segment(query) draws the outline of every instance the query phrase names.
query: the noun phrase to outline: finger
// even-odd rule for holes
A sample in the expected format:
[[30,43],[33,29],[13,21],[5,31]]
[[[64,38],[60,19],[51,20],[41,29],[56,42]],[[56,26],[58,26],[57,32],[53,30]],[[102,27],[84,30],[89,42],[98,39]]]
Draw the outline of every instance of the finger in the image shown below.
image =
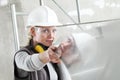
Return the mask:
[[58,58],[51,58],[50,61],[54,63],[59,63],[60,61],[60,59]]
[[58,59],[59,57],[55,54],[51,54],[53,55],[49,55],[51,59]]
[[54,50],[58,47],[52,45],[53,46],[48,47],[53,50]]
[[52,59],[57,59],[55,60],[59,59],[59,56],[55,54],[49,56],[51,60]]

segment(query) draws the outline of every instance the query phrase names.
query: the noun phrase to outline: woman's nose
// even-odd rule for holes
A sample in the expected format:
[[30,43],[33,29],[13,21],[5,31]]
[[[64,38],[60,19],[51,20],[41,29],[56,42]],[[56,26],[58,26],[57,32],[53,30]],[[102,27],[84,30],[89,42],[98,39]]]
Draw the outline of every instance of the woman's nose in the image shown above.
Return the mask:
[[55,33],[51,32],[49,33],[49,37],[54,37],[55,35]]

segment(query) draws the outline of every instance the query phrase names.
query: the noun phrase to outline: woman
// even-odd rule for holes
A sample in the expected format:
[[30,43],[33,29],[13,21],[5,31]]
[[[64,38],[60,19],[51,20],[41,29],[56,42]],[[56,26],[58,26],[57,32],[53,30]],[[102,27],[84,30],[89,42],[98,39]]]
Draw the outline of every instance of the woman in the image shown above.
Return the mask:
[[28,45],[22,48],[18,51],[16,52],[15,57],[15,79],[22,80],[71,80],[70,76],[67,70],[67,69],[64,64],[60,58],[61,57],[61,53],[59,54],[57,54],[57,47],[53,46],[52,44],[55,38],[56,27],[54,26],[59,25],[59,23],[56,14],[53,10],[46,6],[40,6],[40,7],[34,10],[29,14],[28,19],[27,25],[26,25],[29,29],[31,38]]

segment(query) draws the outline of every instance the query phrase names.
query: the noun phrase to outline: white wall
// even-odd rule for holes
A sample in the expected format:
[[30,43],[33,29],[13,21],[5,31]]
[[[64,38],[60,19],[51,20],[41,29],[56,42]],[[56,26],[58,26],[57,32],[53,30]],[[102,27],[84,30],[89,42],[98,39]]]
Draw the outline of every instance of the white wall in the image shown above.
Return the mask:
[[13,58],[14,46],[13,34],[12,25],[10,11],[9,7],[3,7],[5,8],[0,8],[0,36],[1,34],[0,42],[1,46],[0,47],[0,80],[13,80],[13,63],[12,65],[13,61],[12,62]]
[[[0,47],[0,80],[14,80],[14,75],[13,71],[14,73],[13,63],[13,59],[15,51],[15,45],[17,44],[14,44],[14,37],[13,28],[12,21],[11,10],[11,6],[10,6],[13,2],[16,6],[16,11],[19,12],[24,11],[23,8],[24,7],[21,3],[22,2],[12,0],[8,0],[10,1],[8,5],[2,6],[0,6],[0,36],[1,34],[0,42],[1,46]],[[20,30],[18,30],[20,42],[20,43],[22,47],[25,43],[26,37],[22,35],[25,35],[24,21],[22,16],[17,16],[18,28]],[[36,0],[32,1],[34,0],[29,1],[31,0],[28,1],[26,2],[25,3],[24,5],[28,4],[27,2],[30,2],[28,3],[31,5],[28,5],[24,8],[27,8],[27,10],[31,10],[31,9],[35,7],[33,6],[31,6],[34,2],[35,6],[39,6],[35,4],[38,4],[38,0],[34,1]]]

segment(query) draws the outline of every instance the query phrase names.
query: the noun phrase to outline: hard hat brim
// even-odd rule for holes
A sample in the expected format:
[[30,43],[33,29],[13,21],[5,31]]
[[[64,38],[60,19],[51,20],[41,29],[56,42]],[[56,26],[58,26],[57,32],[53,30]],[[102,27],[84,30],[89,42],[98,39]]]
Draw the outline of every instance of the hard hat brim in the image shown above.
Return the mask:
[[50,24],[52,23],[40,23],[28,24],[25,26],[28,28],[32,26],[41,26],[45,27],[50,26],[58,26],[62,25],[62,24],[58,22],[59,23]]

